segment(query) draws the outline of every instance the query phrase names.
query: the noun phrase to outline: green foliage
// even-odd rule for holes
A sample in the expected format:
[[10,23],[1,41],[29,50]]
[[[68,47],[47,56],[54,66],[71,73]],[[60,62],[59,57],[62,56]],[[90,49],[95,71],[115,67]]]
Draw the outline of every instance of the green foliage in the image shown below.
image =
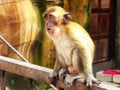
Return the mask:
[[35,90],[48,90],[49,86],[41,82],[37,81],[35,81]]
[[35,5],[33,2],[33,4],[35,7],[38,20],[40,32],[39,33],[39,40],[35,43],[35,47],[32,49],[34,49],[33,52],[34,50],[33,55],[33,63],[36,64],[40,65],[41,63],[41,59],[40,61],[41,57],[42,53],[41,55],[42,47],[42,43],[43,37],[44,25],[43,16],[42,18],[43,13],[46,9],[46,5],[45,0],[35,0]]
[[88,5],[86,6],[84,6],[84,10],[87,18],[86,17],[86,22],[84,26],[84,27],[88,32],[90,28],[90,10],[91,0],[88,0]]
[[28,79],[21,76],[16,75],[14,74],[6,73],[6,82],[7,80],[6,85],[9,89],[10,90],[28,90]]

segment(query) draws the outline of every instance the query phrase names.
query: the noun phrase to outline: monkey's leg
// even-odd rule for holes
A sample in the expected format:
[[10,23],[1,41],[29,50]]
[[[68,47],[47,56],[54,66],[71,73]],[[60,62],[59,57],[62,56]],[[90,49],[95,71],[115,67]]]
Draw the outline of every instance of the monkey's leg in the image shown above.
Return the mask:
[[[79,56],[79,49],[76,48],[74,48],[74,50],[72,50],[71,55],[72,57],[71,58],[72,61],[71,62],[72,62],[72,65],[71,66],[68,66],[68,70],[70,74],[67,75],[65,79],[65,82],[67,86],[73,85],[72,84],[74,80],[79,79],[80,81],[82,81],[82,82],[85,80],[85,76],[82,69],[83,69],[83,67],[82,64],[81,64],[82,62],[80,61],[80,56]],[[80,71],[80,68],[81,68],[81,71]],[[70,70],[72,69],[72,72]],[[70,68],[72,68],[70,69]],[[72,73],[73,72],[73,73]]]
[[74,49],[71,56],[72,56],[72,63],[73,67],[77,74],[69,75],[68,74],[65,80],[65,81],[68,86],[71,85],[72,85],[73,81],[77,79],[83,82],[84,81],[86,80],[86,85],[89,86],[90,86],[94,83],[99,84],[99,83],[96,78],[94,78],[92,71],[92,56],[89,54],[92,54],[88,52],[90,51],[84,52],[83,50],[82,54],[83,53],[82,55],[80,51],[79,53],[79,49],[75,48],[77,49]]
[[[74,75],[74,73],[70,73],[68,69],[65,68],[60,69],[60,71],[59,71],[59,78],[61,78],[62,80],[65,80],[65,83],[67,87],[71,86],[74,80],[76,80],[76,79],[80,79],[81,82],[85,81],[85,78],[83,79],[83,76],[85,76],[85,75],[81,74],[81,77],[80,74],[78,75],[76,74]],[[72,67],[72,66],[71,66]],[[81,78],[81,79],[80,78]]]

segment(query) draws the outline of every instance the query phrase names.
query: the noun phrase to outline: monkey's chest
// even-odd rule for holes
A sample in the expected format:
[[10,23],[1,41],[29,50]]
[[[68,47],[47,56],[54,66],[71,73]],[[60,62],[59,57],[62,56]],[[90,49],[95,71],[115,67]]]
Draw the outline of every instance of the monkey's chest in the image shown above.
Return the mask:
[[68,66],[72,65],[72,59],[71,61],[72,57],[72,51],[74,47],[74,44],[71,42],[67,40],[65,40],[60,43],[59,44],[56,48],[58,53],[62,56],[63,59],[59,62],[64,62],[64,64],[66,64]]

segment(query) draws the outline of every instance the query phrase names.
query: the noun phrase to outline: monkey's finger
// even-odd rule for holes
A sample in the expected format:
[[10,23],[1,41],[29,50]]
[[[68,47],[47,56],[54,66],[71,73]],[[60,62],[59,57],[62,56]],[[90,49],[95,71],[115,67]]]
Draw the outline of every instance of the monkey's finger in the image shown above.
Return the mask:
[[87,80],[86,85],[88,88],[90,86],[91,88],[92,84],[92,81],[88,81]]
[[100,83],[101,85],[101,82],[97,80],[92,82],[94,83],[93,84],[99,85]]
[[72,86],[72,83],[65,83],[65,86],[68,87]]

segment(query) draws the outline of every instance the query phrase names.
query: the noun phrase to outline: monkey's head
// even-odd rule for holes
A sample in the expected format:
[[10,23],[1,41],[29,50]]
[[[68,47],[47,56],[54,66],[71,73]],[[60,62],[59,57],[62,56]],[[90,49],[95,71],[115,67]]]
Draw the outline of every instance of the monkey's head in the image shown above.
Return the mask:
[[62,8],[58,6],[54,6],[52,7],[47,9],[43,15],[44,21],[45,21],[45,25],[47,33],[48,34],[51,36],[57,37],[61,32],[60,29],[61,26],[66,24],[71,20],[71,16],[69,12],[67,12]]

